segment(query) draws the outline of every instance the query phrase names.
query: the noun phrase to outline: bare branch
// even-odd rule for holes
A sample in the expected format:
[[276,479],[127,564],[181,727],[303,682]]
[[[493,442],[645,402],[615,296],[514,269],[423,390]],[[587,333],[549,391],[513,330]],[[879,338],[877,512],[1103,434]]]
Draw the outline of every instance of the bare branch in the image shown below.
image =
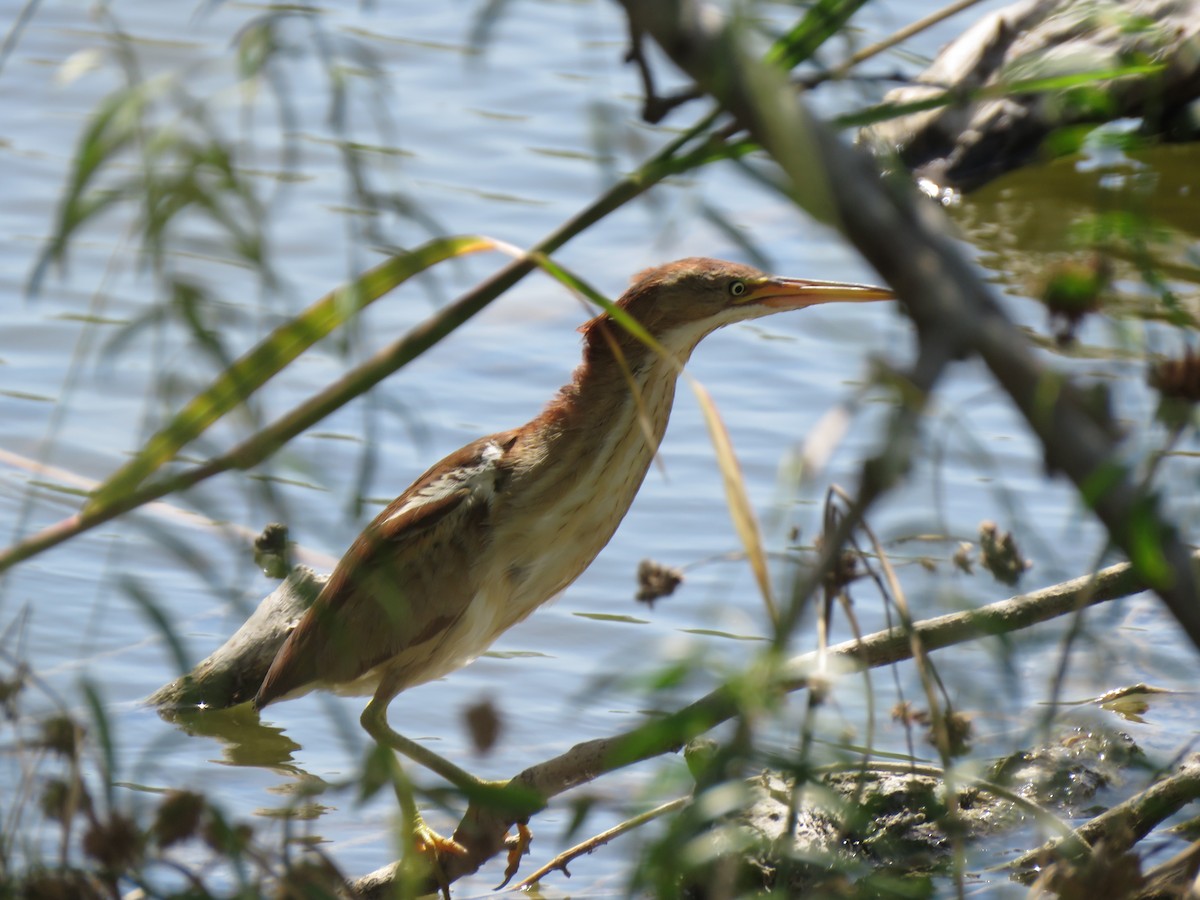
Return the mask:
[[1103,838],[1106,855],[1114,856],[1129,849],[1163,821],[1176,813],[1184,806],[1200,797],[1200,754],[1193,754],[1182,761],[1177,771],[1138,794],[1090,819],[1071,834],[1022,855],[1004,867],[1015,871],[1018,880],[1030,882],[1053,860],[1061,858],[1078,858],[1078,854],[1071,852],[1073,848],[1094,846]]
[[740,122],[785,171],[787,192],[811,215],[838,228],[892,285],[917,327],[927,378],[914,381],[919,390],[931,388],[946,359],[975,353],[985,362],[1042,443],[1048,468],[1067,475],[1145,580],[1164,601],[1194,644],[1200,647],[1200,607],[1196,576],[1186,547],[1158,509],[1157,497],[1135,482],[1120,455],[1116,431],[1104,410],[1098,410],[1063,376],[1036,357],[950,236],[940,209],[902,181],[882,182],[870,157],[845,145],[828,126],[816,119],[788,83],[788,74],[746,51],[734,26],[702,13],[706,6],[689,0],[648,4],[622,0],[633,27],[653,37],[676,63]]
[[[1126,562],[1089,575],[972,610],[950,614],[916,623],[911,630],[897,627],[836,645],[827,651],[829,671],[853,671],[884,666],[910,658],[915,637],[927,652],[980,638],[1002,635],[1146,589],[1145,585]],[[738,714],[738,705],[732,687],[725,685],[671,714],[615,736],[580,743],[560,755],[528,768],[510,780],[510,786],[543,799],[539,805],[522,810],[521,818],[539,812],[550,799],[574,787],[631,764],[680,749],[688,741]],[[453,837],[468,850],[466,855],[445,860],[444,873],[451,882],[478,870],[489,859],[505,850],[505,832],[520,819],[512,810],[496,811],[471,803]],[[773,686],[781,692],[796,692],[809,686],[809,673],[818,669],[818,654],[809,652],[785,662],[776,673]],[[394,864],[358,879],[351,887],[363,898],[390,897]]]

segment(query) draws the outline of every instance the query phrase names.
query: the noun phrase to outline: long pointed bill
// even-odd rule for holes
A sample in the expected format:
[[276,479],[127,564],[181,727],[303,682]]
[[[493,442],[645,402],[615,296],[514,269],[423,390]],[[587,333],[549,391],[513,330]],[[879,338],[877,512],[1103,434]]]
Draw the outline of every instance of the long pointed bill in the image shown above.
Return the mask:
[[891,290],[863,284],[788,278],[771,276],[747,285],[749,289],[739,300],[743,303],[764,306],[774,310],[798,309],[831,302],[866,302],[896,299]]

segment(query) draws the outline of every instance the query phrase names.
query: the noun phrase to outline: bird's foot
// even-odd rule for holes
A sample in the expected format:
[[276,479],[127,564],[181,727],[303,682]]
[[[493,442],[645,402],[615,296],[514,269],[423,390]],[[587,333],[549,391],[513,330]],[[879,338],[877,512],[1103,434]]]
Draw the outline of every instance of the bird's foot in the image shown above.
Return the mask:
[[452,838],[441,835],[428,826],[422,820],[413,827],[414,851],[425,856],[465,856],[468,852],[464,846]]
[[466,856],[468,852],[466,848],[452,838],[441,835],[428,826],[418,814],[412,828],[412,849],[424,871],[436,882],[442,895],[446,900],[450,900],[449,881],[446,876],[443,863],[450,857],[459,857]]
[[525,822],[517,822],[517,836],[507,837],[505,842],[508,849],[506,870],[504,879],[494,890],[499,890],[505,887],[517,872],[522,857],[529,854],[529,850],[532,840],[532,833]]

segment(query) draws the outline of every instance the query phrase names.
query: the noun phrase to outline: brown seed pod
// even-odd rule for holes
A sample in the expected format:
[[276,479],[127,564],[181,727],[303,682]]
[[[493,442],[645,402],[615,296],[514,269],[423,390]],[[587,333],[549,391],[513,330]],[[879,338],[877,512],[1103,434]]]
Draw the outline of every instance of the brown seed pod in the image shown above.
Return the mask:
[[1185,401],[1193,404],[1200,401],[1200,356],[1188,348],[1181,357],[1160,360],[1151,367],[1148,378],[1150,384],[1165,398]]
[[637,572],[638,590],[635,596],[636,600],[652,606],[654,601],[662,597],[671,595],[683,580],[683,575],[680,570],[645,558],[639,564]]

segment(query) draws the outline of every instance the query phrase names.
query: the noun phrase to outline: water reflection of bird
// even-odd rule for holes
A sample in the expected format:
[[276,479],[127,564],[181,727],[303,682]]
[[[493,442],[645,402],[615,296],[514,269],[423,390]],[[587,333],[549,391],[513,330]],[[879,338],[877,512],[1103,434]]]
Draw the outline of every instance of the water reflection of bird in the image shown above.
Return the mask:
[[[386,709],[398,692],[452,672],[482,653],[497,637],[569,585],[608,542],[633,501],[665,431],[680,369],[700,340],[722,325],[834,301],[869,301],[891,298],[890,292],[871,286],[771,277],[744,265],[693,257],[642,272],[617,304],[654,339],[644,343],[605,312],[582,327],[585,354],[573,377],[538,417],[520,428],[481,438],[443,459],[415,481],[368,526],[337,565],[323,591],[280,649],[254,701],[257,707],[316,688],[373,695],[361,722],[372,736],[466,789],[480,785],[472,776],[387,726]],[[429,831],[417,818],[417,841],[436,853],[461,848]]]

